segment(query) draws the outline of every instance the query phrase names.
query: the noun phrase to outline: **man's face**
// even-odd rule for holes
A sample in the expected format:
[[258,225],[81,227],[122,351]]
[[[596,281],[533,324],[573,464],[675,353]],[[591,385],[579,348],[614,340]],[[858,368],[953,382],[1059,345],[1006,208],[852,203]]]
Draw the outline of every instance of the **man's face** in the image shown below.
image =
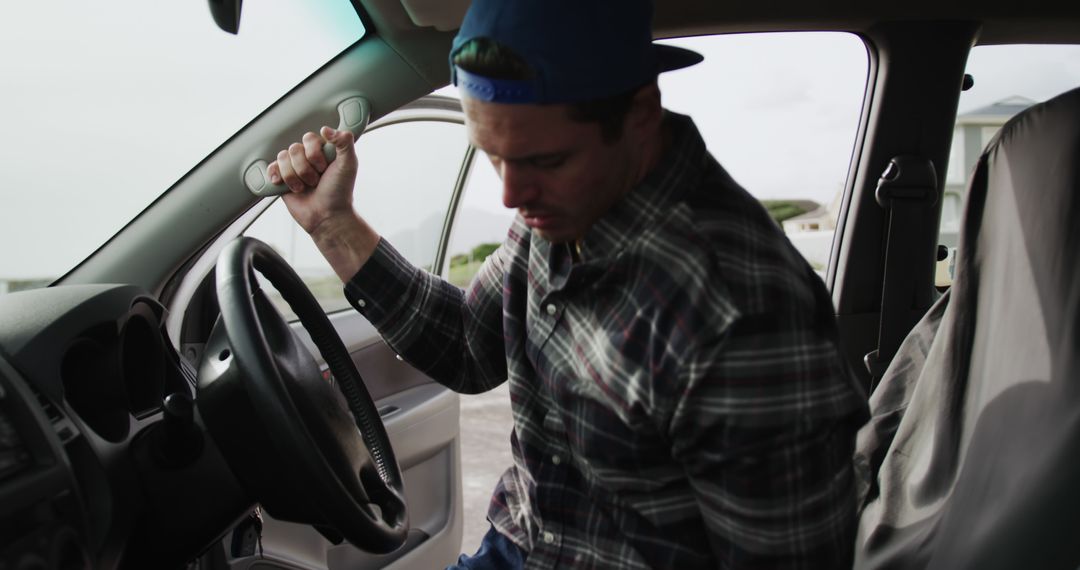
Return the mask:
[[491,103],[465,97],[463,103],[469,137],[472,144],[487,154],[503,183],[503,202],[506,207],[517,209],[528,226],[551,243],[566,243],[582,238],[595,221],[607,211],[638,179],[641,149],[633,143],[635,137],[626,133],[616,142],[603,141],[600,124],[577,122],[569,119],[567,105],[532,105]]

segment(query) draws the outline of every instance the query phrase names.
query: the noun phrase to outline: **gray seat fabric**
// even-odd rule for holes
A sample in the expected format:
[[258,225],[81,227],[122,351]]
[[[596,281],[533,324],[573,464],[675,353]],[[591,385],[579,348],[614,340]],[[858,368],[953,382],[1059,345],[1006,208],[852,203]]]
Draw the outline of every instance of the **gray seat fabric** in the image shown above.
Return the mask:
[[1008,123],[984,151],[974,173],[962,228],[954,284],[948,296],[939,301],[906,339],[870,402],[872,418],[859,434],[855,463],[862,476],[864,501],[855,548],[855,568],[1027,569],[1080,568],[1080,280],[1080,89],[1075,89],[1028,110]]

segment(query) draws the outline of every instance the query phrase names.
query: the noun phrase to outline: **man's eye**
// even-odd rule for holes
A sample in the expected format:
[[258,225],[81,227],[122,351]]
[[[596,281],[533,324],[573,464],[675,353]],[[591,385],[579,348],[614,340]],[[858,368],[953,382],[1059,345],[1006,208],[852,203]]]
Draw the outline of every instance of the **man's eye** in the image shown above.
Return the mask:
[[533,167],[545,169],[553,169],[561,166],[565,163],[567,156],[561,154],[560,155],[544,156],[535,158],[530,161]]

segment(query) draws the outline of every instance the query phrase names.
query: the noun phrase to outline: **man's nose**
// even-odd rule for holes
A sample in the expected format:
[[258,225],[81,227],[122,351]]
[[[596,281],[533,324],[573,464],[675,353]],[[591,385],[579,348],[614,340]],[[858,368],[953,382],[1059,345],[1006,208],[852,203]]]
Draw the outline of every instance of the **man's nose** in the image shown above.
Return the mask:
[[519,208],[528,204],[536,197],[539,191],[534,181],[522,167],[506,161],[501,164],[500,173],[503,185],[503,202],[505,207],[513,209]]

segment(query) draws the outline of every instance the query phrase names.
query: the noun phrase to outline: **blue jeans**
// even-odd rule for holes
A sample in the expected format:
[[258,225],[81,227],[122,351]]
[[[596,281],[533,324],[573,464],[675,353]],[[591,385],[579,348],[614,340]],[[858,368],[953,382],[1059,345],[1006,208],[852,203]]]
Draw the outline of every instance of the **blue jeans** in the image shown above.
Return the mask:
[[471,556],[462,554],[455,565],[448,566],[446,570],[494,570],[517,569],[523,568],[526,555],[517,545],[497,531],[492,527],[485,535],[477,552]]

